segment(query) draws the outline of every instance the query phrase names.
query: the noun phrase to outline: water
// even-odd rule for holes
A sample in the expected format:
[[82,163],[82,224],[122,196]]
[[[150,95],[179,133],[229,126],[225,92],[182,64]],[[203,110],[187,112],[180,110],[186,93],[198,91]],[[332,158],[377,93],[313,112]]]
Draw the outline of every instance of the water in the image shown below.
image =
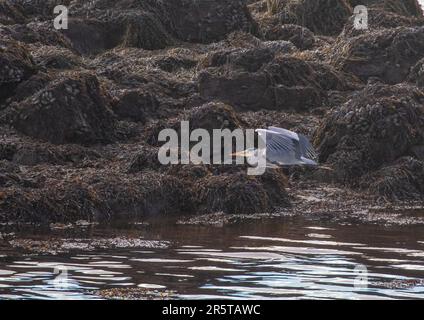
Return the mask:
[[[194,298],[257,299],[292,299],[296,298],[317,299],[323,298],[338,299],[387,299],[424,298],[424,226],[388,227],[373,225],[344,225],[320,222],[297,217],[259,221],[241,222],[237,224],[223,227],[153,224],[149,226],[133,225],[129,227],[101,228],[65,231],[67,237],[81,239],[68,246],[73,249],[69,253],[21,255],[23,251],[0,245],[0,298],[26,298],[49,299],[61,298],[86,299],[100,297],[98,289],[127,288],[143,288],[154,294],[180,299]],[[32,234],[27,232],[26,236],[55,243],[59,241],[53,236],[43,236],[37,231]],[[115,239],[104,243],[101,249],[88,250],[94,239]],[[139,249],[137,242],[119,242],[120,237],[145,240]],[[64,273],[68,276],[65,286],[58,285]],[[119,243],[120,248],[110,249],[105,243]],[[58,232],[57,237],[66,236]],[[361,273],[366,268],[367,274]]]

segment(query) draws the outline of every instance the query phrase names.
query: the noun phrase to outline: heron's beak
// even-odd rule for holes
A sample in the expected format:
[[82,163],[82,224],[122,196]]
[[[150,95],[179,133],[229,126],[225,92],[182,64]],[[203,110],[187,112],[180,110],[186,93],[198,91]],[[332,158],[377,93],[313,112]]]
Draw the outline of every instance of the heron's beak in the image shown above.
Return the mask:
[[231,156],[242,157],[246,157],[248,156],[246,151],[242,151],[240,152],[232,153]]

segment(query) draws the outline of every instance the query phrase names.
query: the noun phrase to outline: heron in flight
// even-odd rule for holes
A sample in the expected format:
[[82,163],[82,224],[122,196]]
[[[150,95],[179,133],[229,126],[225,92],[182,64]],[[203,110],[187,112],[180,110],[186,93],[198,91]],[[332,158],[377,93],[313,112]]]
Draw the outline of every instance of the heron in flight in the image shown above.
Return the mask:
[[262,145],[266,148],[258,149],[252,148],[232,154],[236,156],[246,157],[248,164],[254,166],[261,162],[258,162],[259,157],[264,157],[266,160],[266,166],[269,167],[290,166],[299,165],[318,166],[318,157],[314,148],[306,136],[282,128],[274,127],[270,127],[267,129],[260,129],[256,130],[260,139],[262,139]]

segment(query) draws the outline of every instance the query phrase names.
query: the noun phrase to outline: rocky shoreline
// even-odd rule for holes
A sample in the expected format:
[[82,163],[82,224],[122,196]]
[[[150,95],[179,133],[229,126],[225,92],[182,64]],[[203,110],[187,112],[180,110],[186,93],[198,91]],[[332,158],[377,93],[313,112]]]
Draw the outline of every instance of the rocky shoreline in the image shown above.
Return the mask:
[[[424,196],[424,16],[417,1],[371,0],[285,0],[279,1],[195,0],[132,0],[60,1],[69,8],[69,29],[56,31],[53,26],[53,8],[59,1],[1,0],[0,6],[0,222],[29,223],[75,222],[79,220],[102,221],[124,218],[130,219],[161,215],[248,214],[318,210],[316,202],[301,201],[312,193],[326,196],[319,201],[320,209],[337,213],[341,203],[364,208],[368,206],[398,207],[421,206]],[[191,129],[260,128],[272,125],[291,129],[311,137],[320,154],[320,162],[333,170],[296,168],[268,170],[264,176],[247,176],[245,167],[233,165],[214,166],[196,165],[162,166],[157,159],[159,131],[164,128],[174,128],[183,120],[190,121]],[[356,30],[353,26],[353,6],[365,4],[369,10],[369,30]]]

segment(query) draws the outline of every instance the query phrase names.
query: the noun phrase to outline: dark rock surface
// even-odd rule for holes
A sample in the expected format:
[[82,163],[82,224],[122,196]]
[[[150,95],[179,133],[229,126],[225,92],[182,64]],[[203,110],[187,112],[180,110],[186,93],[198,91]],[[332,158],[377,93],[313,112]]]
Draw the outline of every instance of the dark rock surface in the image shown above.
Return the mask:
[[355,95],[345,104],[330,111],[317,131],[315,141],[319,148],[321,161],[332,164],[340,178],[353,183],[357,177],[391,163],[400,157],[412,154],[413,148],[424,144],[424,92],[416,87],[404,84],[393,86],[378,84],[371,84]]
[[110,109],[110,99],[94,75],[81,73],[61,74],[44,88],[25,100],[12,106],[16,111],[16,115],[13,120],[13,126],[19,131],[29,136],[54,143],[75,143],[86,144],[112,141],[114,134],[115,119]]

